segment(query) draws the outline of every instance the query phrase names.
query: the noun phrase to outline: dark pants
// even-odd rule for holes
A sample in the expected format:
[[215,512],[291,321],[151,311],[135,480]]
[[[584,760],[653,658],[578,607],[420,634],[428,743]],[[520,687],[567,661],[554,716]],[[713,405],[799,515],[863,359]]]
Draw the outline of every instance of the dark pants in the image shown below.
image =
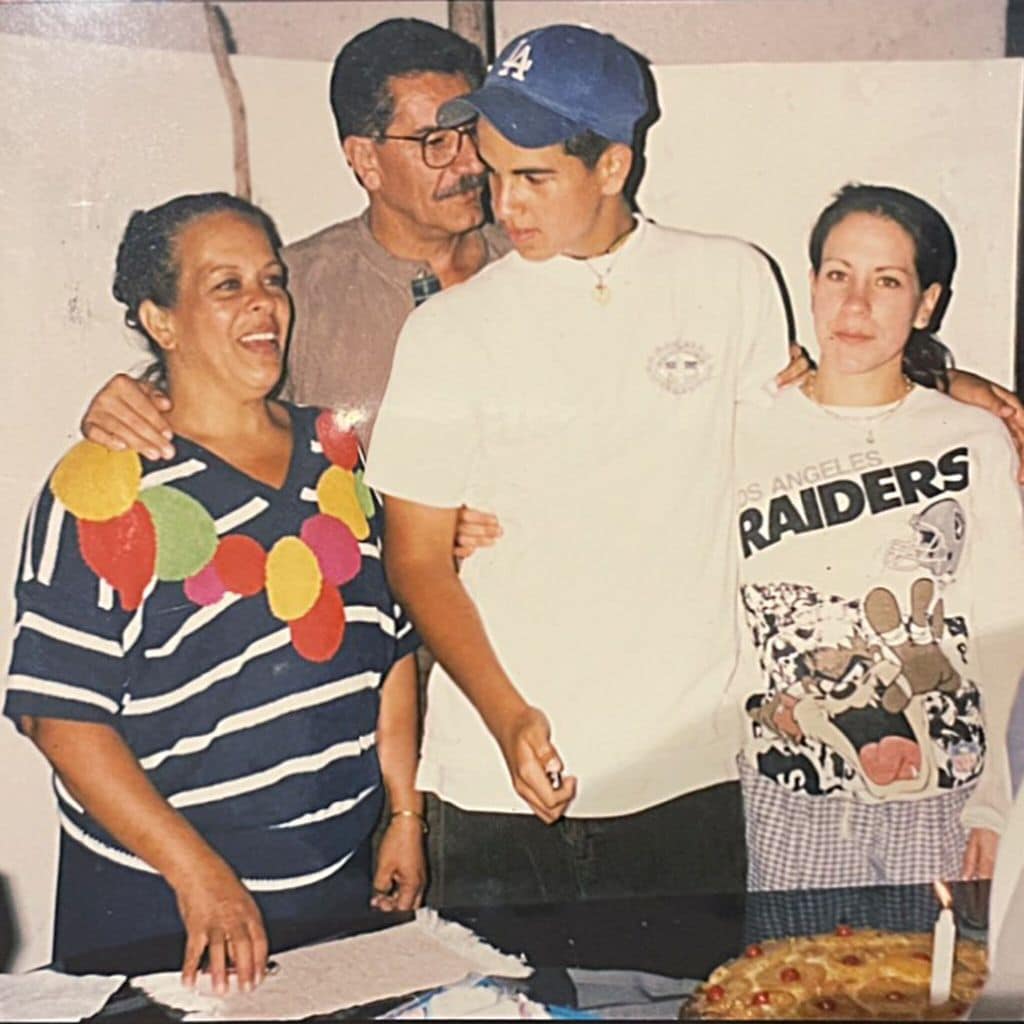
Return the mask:
[[604,818],[564,818],[549,827],[530,813],[514,814],[468,812],[435,797],[429,797],[431,883],[427,901],[436,907],[573,901],[631,896],[660,896],[683,892],[744,892],[746,867],[742,807],[738,783],[726,783],[704,789],[630,815]]

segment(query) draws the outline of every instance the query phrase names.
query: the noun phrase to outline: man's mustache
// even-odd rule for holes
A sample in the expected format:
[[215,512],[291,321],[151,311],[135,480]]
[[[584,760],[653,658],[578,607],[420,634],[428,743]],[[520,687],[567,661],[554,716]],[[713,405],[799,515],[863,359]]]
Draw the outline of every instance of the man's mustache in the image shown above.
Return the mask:
[[482,190],[487,181],[487,174],[469,174],[461,176],[454,185],[436,194],[436,199],[441,200],[470,192],[476,192]]

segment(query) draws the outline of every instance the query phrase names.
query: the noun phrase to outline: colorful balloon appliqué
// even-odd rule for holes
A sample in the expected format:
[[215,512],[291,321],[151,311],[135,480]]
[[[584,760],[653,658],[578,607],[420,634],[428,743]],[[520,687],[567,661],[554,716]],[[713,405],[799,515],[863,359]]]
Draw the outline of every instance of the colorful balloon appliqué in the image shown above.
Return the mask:
[[363,562],[358,542],[370,536],[369,520],[376,514],[372,494],[363,482],[356,434],[341,425],[333,413],[320,413],[315,432],[330,466],[321,474],[316,487],[319,511],[304,520],[298,535],[280,536],[268,553],[258,541],[241,533],[218,538],[213,518],[197,500],[175,486],[163,485],[141,489],[141,463],[135,452],[113,452],[85,440],[65,454],[50,480],[53,493],[76,518],[80,548],[87,565],[114,588],[125,611],[137,609],[151,580],[182,582],[186,598],[200,606],[214,605],[229,593],[250,598],[265,590],[269,609],[277,618],[288,623],[294,648],[304,659],[319,662],[329,661],[339,650],[345,633],[344,601],[337,588],[356,578]]

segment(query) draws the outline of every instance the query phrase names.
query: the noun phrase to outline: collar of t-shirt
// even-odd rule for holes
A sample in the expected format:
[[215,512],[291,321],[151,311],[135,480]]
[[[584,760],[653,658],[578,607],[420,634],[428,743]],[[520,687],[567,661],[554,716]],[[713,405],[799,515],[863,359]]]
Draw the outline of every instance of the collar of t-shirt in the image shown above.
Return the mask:
[[[373,236],[370,226],[370,209],[368,205],[357,219],[357,244],[363,257],[385,278],[403,287],[408,286],[414,304],[419,305],[427,298],[441,290],[442,286],[427,261],[401,258],[392,254]],[[500,254],[488,239],[486,231],[482,226],[479,230],[485,249],[485,262],[489,263]]]
[[613,242],[613,251],[584,259],[561,254],[553,257],[553,262],[569,267],[576,267],[599,276],[608,277],[613,269],[621,263],[627,263],[641,246],[647,227],[646,219],[633,213],[635,228],[631,229],[624,241],[617,248]]

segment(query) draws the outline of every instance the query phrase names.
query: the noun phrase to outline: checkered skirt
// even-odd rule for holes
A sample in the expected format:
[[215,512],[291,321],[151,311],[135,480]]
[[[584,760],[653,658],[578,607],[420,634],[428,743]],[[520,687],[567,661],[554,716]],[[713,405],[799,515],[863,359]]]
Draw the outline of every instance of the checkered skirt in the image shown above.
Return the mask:
[[960,819],[973,787],[963,787],[928,798],[868,804],[843,797],[821,797],[795,793],[759,774],[742,754],[738,759],[743,797],[748,858],[748,891],[836,888],[849,886],[904,885],[959,878],[968,834]]

